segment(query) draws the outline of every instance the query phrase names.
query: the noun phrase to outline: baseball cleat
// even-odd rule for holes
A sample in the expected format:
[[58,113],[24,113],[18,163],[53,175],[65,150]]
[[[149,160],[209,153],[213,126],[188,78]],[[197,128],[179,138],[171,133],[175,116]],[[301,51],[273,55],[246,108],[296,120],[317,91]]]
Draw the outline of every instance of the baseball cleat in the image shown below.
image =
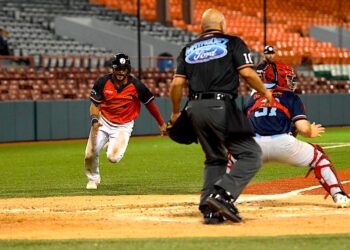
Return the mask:
[[336,194],[332,197],[334,202],[335,203],[337,208],[345,208],[350,206],[350,199],[345,195],[341,193],[338,193]]
[[218,213],[222,216],[233,222],[241,222],[242,218],[239,216],[239,212],[237,208],[234,206],[233,201],[228,200],[224,198],[223,197],[222,195],[218,194],[212,194],[206,201],[210,209]]
[[211,211],[203,214],[204,222],[204,224],[220,224],[226,221],[225,217],[224,217],[217,212],[213,212]]
[[100,181],[99,180],[95,181],[92,180],[88,181],[88,182],[86,186],[86,189],[91,190],[96,190],[98,186],[100,183]]

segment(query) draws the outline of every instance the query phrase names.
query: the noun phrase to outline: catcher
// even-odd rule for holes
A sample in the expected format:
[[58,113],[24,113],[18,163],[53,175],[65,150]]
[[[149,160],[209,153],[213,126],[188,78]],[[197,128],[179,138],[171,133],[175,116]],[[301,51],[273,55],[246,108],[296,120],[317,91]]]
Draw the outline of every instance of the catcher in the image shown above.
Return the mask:
[[[326,129],[319,124],[310,123],[307,119],[302,101],[294,92],[297,84],[296,79],[296,74],[293,68],[287,64],[276,62],[277,76],[271,64],[267,67],[263,75],[266,88],[271,90],[276,102],[271,105],[266,103],[265,98],[258,93],[252,94],[246,107],[248,117],[256,132],[255,140],[260,145],[263,155],[263,161],[275,161],[290,164],[296,166],[310,166],[308,174],[313,171],[315,176],[326,191],[332,196],[333,200],[337,207],[348,207],[350,202],[349,198],[341,184],[332,163],[322,147],[316,144],[310,144],[299,140],[292,135],[292,125],[294,125],[297,133],[305,137],[310,138],[319,137]],[[233,159],[231,154],[229,166],[232,166]],[[271,82],[277,78],[277,84]]]

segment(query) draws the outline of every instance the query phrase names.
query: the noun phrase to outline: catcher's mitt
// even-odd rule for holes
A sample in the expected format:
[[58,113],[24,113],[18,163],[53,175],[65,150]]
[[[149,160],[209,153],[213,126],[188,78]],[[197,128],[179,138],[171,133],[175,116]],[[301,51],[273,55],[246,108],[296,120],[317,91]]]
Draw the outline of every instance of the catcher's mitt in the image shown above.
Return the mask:
[[198,143],[197,135],[196,134],[194,130],[191,122],[187,115],[187,111],[183,110],[178,118],[175,122],[174,125],[170,120],[167,124],[167,133],[170,138],[174,141],[181,144],[185,144]]

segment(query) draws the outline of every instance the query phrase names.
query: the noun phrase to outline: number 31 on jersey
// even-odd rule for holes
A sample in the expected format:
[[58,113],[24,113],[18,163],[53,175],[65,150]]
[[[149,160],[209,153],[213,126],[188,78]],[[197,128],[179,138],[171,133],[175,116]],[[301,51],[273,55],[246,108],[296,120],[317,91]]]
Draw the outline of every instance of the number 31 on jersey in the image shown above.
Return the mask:
[[[254,115],[255,117],[270,116],[276,116],[276,112],[277,108],[271,108],[265,107],[260,109],[262,109],[262,111],[255,111]],[[270,108],[270,112],[269,110]]]
[[[277,108],[273,107],[262,107],[258,109],[261,111],[255,111],[254,114],[255,117],[272,116],[276,116],[277,114],[276,115]],[[275,101],[279,102],[279,98],[275,98]]]

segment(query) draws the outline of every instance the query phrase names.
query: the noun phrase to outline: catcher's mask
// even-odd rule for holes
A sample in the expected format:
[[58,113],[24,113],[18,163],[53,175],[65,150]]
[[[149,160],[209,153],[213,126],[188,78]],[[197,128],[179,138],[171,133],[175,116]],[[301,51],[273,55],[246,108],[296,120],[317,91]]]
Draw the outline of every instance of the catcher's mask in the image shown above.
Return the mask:
[[283,88],[288,88],[292,90],[294,92],[297,86],[297,77],[296,73],[293,68],[289,65],[285,63],[280,62],[276,62],[277,78],[276,78],[274,70],[272,65],[271,64],[265,69],[264,76],[264,82],[269,83],[273,82],[277,80],[277,85]]
[[111,63],[112,63],[112,68],[115,69],[128,69],[128,72],[132,71],[131,70],[131,65],[130,60],[127,54],[120,53],[115,55],[114,56]]

